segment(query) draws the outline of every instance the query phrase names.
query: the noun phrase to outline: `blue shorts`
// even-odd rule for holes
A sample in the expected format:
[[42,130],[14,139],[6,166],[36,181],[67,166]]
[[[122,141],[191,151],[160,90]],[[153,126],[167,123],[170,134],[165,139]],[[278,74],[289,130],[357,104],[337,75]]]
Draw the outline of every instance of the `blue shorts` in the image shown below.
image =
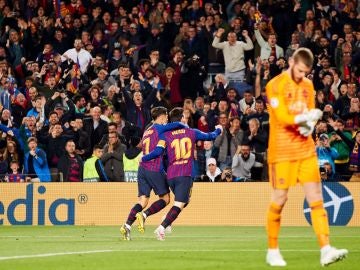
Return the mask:
[[169,193],[169,187],[166,181],[166,176],[164,172],[159,172],[149,171],[140,166],[138,170],[138,197],[143,196],[150,197],[150,194],[153,189],[156,195],[163,195]]
[[181,177],[176,177],[168,180],[168,183],[171,189],[175,196],[175,201],[186,203],[188,203],[190,199],[193,183],[193,179],[189,176],[183,176]]

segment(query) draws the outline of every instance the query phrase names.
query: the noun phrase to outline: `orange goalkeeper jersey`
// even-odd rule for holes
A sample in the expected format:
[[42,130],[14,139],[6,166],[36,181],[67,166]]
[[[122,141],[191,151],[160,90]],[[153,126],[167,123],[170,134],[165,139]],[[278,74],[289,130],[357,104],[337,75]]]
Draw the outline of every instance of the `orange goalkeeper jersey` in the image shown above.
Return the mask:
[[270,128],[268,154],[268,159],[269,163],[298,160],[310,157],[316,155],[314,143],[311,136],[307,137],[302,136],[298,131],[298,126],[294,122],[295,116],[315,107],[315,93],[312,82],[309,79],[305,78],[298,84],[294,82],[288,72],[284,72],[267,83],[266,87],[266,91],[268,102],[268,109],[270,117]]

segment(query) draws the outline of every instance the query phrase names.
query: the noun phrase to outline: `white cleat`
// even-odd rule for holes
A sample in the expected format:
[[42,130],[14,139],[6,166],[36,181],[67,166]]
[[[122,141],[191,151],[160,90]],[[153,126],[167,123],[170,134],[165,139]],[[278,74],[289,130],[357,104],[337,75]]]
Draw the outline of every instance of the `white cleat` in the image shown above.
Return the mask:
[[165,239],[165,229],[163,227],[159,226],[154,232],[156,236],[156,238],[160,241],[164,241]]
[[320,262],[321,266],[327,266],[331,264],[341,260],[345,258],[348,253],[348,250],[346,249],[337,249],[333,247],[330,248],[330,249],[325,252],[321,254]]
[[167,234],[171,234],[172,232],[172,228],[170,224],[169,226],[165,228],[165,233]]
[[269,249],[267,253],[266,259],[266,263],[270,265],[271,266],[283,267],[287,265],[287,264],[283,258],[279,250],[280,249]]

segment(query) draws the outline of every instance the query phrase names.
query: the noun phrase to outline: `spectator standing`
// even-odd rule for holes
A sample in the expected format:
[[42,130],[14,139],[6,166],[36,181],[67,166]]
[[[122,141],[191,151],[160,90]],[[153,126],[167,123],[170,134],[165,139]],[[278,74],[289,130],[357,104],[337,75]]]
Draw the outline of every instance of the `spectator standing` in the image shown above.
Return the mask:
[[84,130],[88,135],[89,139],[91,143],[91,148],[95,147],[93,146],[99,143],[103,135],[103,134],[107,133],[107,124],[105,120],[100,119],[101,111],[100,107],[95,106],[97,107],[92,108],[90,111],[92,117],[89,119],[85,119],[84,122]]
[[5,178],[6,181],[9,182],[13,183],[18,182],[23,182],[25,181],[25,177],[20,171],[19,161],[14,160],[10,162],[10,173],[7,174]]
[[127,182],[136,182],[137,180],[137,174],[142,155],[141,144],[140,145],[141,138],[137,137],[132,137],[129,144],[130,144],[129,148],[124,152],[123,159],[124,168],[125,180]]
[[77,64],[81,72],[81,73],[85,74],[90,64],[91,64],[92,58],[91,54],[83,48],[83,42],[79,39],[75,39],[74,44],[74,48],[67,50],[62,56],[62,61],[66,61],[66,60],[70,59],[75,63]]
[[153,88],[151,92],[144,101],[143,96],[140,91],[135,91],[131,97],[126,90],[122,92],[124,96],[126,104],[127,114],[127,120],[132,123],[138,126],[143,131],[148,123],[151,121],[151,117],[150,112],[151,107],[156,100],[157,88],[159,82],[159,78],[155,76]]
[[341,119],[337,119],[334,121],[333,119],[329,119],[328,121],[330,125],[334,128],[334,131],[329,134],[329,138],[330,146],[336,149],[339,155],[335,160],[335,164],[336,174],[340,175],[344,180],[348,180],[349,173],[348,168],[349,166],[350,148],[338,133],[340,133],[344,136],[347,137],[348,141],[352,141],[352,135],[350,131],[345,130],[345,122]]
[[84,164],[83,177],[83,181],[86,182],[107,182],[110,180],[109,179],[106,174],[101,158],[103,155],[103,150],[101,146],[97,145],[95,145],[93,149],[93,153],[91,157],[86,160]]
[[104,153],[101,159],[104,165],[106,175],[109,177],[109,181],[113,181],[122,182],[124,181],[123,155],[126,149],[126,148],[120,141],[116,132],[111,132],[108,137],[109,139],[108,145],[107,143],[104,148]]
[[59,173],[62,173],[64,182],[82,182],[83,178],[83,162],[81,158],[76,152],[75,144],[73,140],[68,140],[65,145],[65,152],[60,158],[57,166]]
[[218,159],[220,169],[231,166],[232,159],[238,147],[242,141],[244,133],[240,128],[240,120],[238,117],[234,117],[234,118],[230,120],[230,128],[224,128],[222,134],[215,139],[214,146],[219,149]]
[[60,123],[55,123],[49,130],[48,136],[46,137],[44,141],[46,145],[46,151],[48,160],[48,164],[51,172],[51,177],[53,182],[58,182],[59,180],[58,169],[58,164],[60,157],[64,155],[65,151],[65,146],[66,142],[69,138],[64,132],[62,127]]
[[265,41],[260,32],[258,28],[258,24],[256,24],[254,28],[255,28],[255,31],[254,31],[256,39],[261,48],[260,55],[261,60],[265,59],[269,59],[271,55],[272,56],[273,56],[275,61],[281,57],[284,57],[284,52],[282,48],[276,44],[277,40],[276,38],[276,34],[274,33],[269,34],[267,41]]
[[242,34],[245,37],[246,43],[241,41],[237,41],[237,37],[236,33],[232,32],[228,33],[227,37],[227,41],[223,42],[220,42],[220,38],[225,31],[223,28],[219,28],[214,38],[212,45],[214,47],[222,50],[224,55],[225,65],[225,75],[228,81],[243,81],[245,76],[245,68],[246,68],[244,60],[244,51],[247,51],[253,49],[253,44],[248,34],[247,30],[243,30]]
[[24,172],[27,181],[36,182],[50,182],[51,180],[50,171],[48,166],[47,161],[46,153],[41,149],[37,147],[37,139],[34,137],[30,137],[28,140],[28,144],[29,152],[25,153],[24,166]]
[[326,162],[330,163],[332,167],[332,171],[335,172],[335,160],[339,155],[336,149],[330,146],[329,140],[329,136],[325,133],[324,133],[319,136],[319,140],[317,142],[316,150],[318,158],[319,166],[323,167],[325,163]]

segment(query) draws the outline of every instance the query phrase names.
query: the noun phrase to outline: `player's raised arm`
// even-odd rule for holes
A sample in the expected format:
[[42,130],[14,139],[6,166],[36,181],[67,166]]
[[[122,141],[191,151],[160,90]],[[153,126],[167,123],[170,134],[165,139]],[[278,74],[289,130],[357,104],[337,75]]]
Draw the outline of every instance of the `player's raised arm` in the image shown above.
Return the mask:
[[164,133],[164,132],[178,129],[187,128],[188,126],[180,122],[173,122],[163,125],[159,126],[158,129],[159,134]]
[[206,133],[202,132],[197,129],[194,129],[195,133],[195,136],[196,140],[207,141],[211,141],[216,139],[216,137],[220,135],[222,131],[222,128],[219,124],[217,127],[216,125],[216,130],[212,132],[208,133]]

